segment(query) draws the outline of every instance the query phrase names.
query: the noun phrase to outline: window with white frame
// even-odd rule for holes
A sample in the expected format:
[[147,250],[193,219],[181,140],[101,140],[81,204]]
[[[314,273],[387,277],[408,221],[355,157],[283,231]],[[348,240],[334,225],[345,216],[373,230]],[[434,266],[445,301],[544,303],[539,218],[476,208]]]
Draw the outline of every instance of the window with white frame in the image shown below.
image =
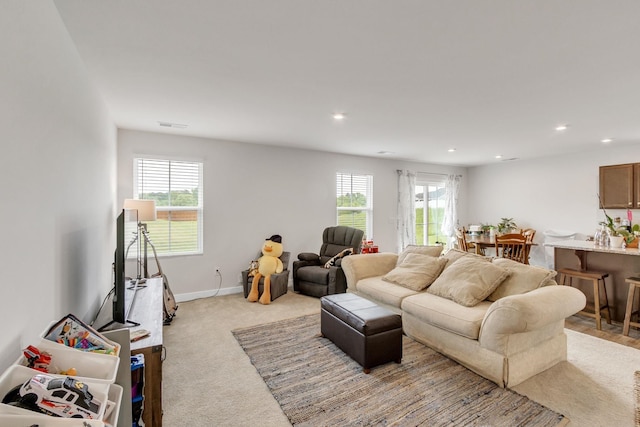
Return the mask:
[[336,173],[337,201],[336,200],[337,211],[337,225],[344,225],[363,230],[366,238],[373,239],[373,231],[372,227],[373,221],[373,175],[357,175],[346,173]]
[[445,196],[445,182],[441,180],[429,176],[418,174],[416,181],[415,193],[416,225],[416,244],[421,245],[434,245],[438,243],[446,243],[447,237],[443,235],[441,229],[444,216]]
[[172,255],[201,254],[203,250],[203,166],[202,162],[146,158],[134,158],[134,199],[155,199],[158,219],[147,224],[149,235],[159,255]]

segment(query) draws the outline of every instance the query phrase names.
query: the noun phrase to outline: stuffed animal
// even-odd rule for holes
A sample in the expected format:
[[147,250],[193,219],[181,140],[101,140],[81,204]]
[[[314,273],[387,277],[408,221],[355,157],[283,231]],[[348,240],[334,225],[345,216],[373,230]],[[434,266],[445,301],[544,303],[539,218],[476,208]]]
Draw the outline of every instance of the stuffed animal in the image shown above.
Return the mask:
[[249,268],[248,277],[254,277],[258,272],[258,261],[256,260],[252,260],[250,263]]
[[262,255],[258,260],[258,271],[253,278],[251,290],[247,298],[248,302],[254,302],[258,301],[259,293],[259,282],[261,277],[264,277],[264,289],[262,294],[259,299],[260,303],[265,305],[270,304],[271,300],[270,283],[272,274],[280,273],[284,270],[282,262],[279,258],[283,252],[282,239],[280,235],[273,235],[265,241],[262,248]]

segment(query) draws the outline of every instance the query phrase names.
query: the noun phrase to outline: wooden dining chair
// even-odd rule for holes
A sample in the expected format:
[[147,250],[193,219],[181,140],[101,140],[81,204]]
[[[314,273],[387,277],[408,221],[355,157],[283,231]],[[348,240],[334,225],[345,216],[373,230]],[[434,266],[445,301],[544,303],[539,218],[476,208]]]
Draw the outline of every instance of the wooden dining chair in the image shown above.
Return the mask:
[[467,242],[466,237],[466,230],[463,228],[456,228],[455,230],[457,241],[457,245],[459,250],[467,252],[476,252],[476,246],[472,243]]
[[496,256],[498,257],[510,259],[524,264],[528,264],[527,238],[524,235],[517,233],[507,234],[500,236],[496,236],[495,243]]
[[532,243],[533,245],[533,240],[536,233],[536,230],[531,228],[526,228],[521,231],[521,234],[524,235],[527,241],[526,251],[526,255],[527,265],[529,262],[530,254]]

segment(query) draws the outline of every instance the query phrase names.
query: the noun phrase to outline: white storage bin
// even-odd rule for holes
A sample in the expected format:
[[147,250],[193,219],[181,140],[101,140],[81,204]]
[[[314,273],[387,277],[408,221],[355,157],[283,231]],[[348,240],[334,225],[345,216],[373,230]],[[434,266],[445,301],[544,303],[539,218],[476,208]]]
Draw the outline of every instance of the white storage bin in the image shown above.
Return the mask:
[[[4,414],[0,413],[0,426],[5,427],[22,427],[34,425],[39,425],[47,427],[105,427],[105,425],[102,421],[94,420],[77,419],[53,417],[45,415],[26,415]],[[46,417],[45,421],[42,420]]]
[[[4,397],[10,391],[16,386],[20,385],[37,374],[43,373],[24,366],[16,365],[11,365],[0,377],[0,396]],[[94,398],[102,403],[97,419],[102,420],[106,407],[106,403],[108,399],[108,393],[110,384],[97,382],[87,379],[82,381],[88,386],[90,391]],[[30,415],[37,414],[36,412],[2,403],[0,403],[0,413],[9,414],[23,414]],[[67,377],[59,375],[52,375],[56,377]],[[57,417],[52,417],[46,416],[49,418],[59,418]]]
[[[63,371],[71,368],[75,368],[77,372],[74,377],[81,379],[89,379],[95,382],[102,382],[111,383],[115,382],[117,372],[120,358],[110,355],[88,352],[79,351],[50,341],[46,339],[41,339],[40,343],[33,345],[41,351],[48,352],[51,356],[51,366],[54,366]],[[21,355],[16,362],[17,365],[27,366],[28,362],[24,355]],[[59,374],[59,372],[50,371],[51,374]]]
[[[82,352],[83,353],[89,353],[102,354],[96,352],[86,351],[82,349],[76,349],[72,347],[52,341],[46,338],[47,334],[51,328],[59,322],[51,322],[43,332],[40,336],[41,339],[57,346],[60,346],[64,348]],[[102,355],[114,356],[118,356],[120,352],[120,344],[117,343],[108,339],[94,329],[89,327],[88,327],[91,332],[100,336],[100,339],[104,340],[107,344],[114,348],[113,352],[109,354],[104,354]]]
[[110,384],[108,394],[108,400],[113,403],[114,406],[110,414],[106,414],[103,420],[106,427],[113,427],[117,426],[118,420],[123,394],[123,387],[117,384]]

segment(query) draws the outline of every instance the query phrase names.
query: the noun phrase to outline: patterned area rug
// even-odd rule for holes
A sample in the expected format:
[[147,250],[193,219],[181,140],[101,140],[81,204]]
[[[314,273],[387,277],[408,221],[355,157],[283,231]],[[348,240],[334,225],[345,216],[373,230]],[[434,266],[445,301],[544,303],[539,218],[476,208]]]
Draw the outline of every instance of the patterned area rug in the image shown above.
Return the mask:
[[416,426],[420,425],[439,426],[463,425],[488,426],[553,426],[566,425],[568,420],[561,415],[510,390],[503,389],[425,346],[403,336],[403,359],[401,364],[391,363],[372,368],[370,375],[364,374],[360,365],[345,354],[328,339],[320,337],[320,316],[317,314],[233,331],[234,336],[246,353],[293,425],[301,426],[355,425]]

